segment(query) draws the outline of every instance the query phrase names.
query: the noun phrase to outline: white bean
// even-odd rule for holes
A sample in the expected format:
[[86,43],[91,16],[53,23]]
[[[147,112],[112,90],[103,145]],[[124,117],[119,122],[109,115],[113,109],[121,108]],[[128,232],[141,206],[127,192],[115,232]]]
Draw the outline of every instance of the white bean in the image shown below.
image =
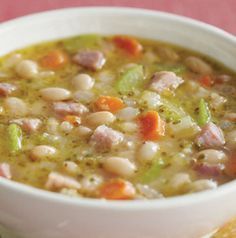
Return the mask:
[[64,161],[63,165],[66,171],[71,174],[75,174],[79,172],[79,170],[80,170],[78,166],[75,162],[71,161]]
[[156,53],[151,50],[147,50],[143,55],[143,59],[144,59],[146,63],[153,63],[160,62],[160,58],[158,57]]
[[95,174],[94,175],[90,175],[83,177],[83,179],[81,181],[81,190],[86,193],[91,193],[95,192],[98,187],[102,184],[103,180],[104,179],[100,176]]
[[104,162],[104,168],[108,171],[117,175],[123,176],[124,177],[128,177],[132,176],[135,172],[136,168],[136,166],[126,158],[118,157],[108,157],[110,158],[106,158]]
[[90,90],[94,85],[94,80],[90,75],[86,74],[79,74],[75,76],[72,80],[72,84],[76,90]]
[[155,189],[152,188],[147,185],[139,184],[136,185],[137,190],[140,194],[142,197],[150,199],[161,198],[163,198],[163,195]]
[[62,130],[64,133],[68,133],[72,131],[73,127],[73,126],[70,122],[66,121],[63,121],[60,125],[61,132]]
[[188,185],[192,182],[191,181],[189,174],[185,173],[178,173],[174,175],[169,182],[170,186],[175,189],[178,189],[186,185]]
[[47,102],[46,102],[42,100],[37,100],[31,104],[30,114],[42,116],[43,115],[48,115],[48,109],[47,105],[48,106]]
[[16,97],[9,97],[5,99],[4,104],[5,108],[8,112],[10,114],[13,116],[25,116],[28,112],[28,108],[26,104],[23,100]]
[[56,169],[57,165],[55,162],[47,161],[40,161],[38,165],[40,169],[42,169],[46,170],[51,171]]
[[43,72],[39,72],[38,77],[41,78],[46,78],[51,77],[55,75],[55,72],[53,71],[41,71]]
[[2,115],[6,112],[5,111],[3,106],[0,106],[0,115]]
[[43,159],[50,158],[54,156],[55,156],[56,152],[56,149],[54,147],[46,145],[38,145],[40,146],[36,146],[31,150],[30,155],[31,160],[35,161]]
[[227,158],[224,152],[219,150],[211,149],[205,149],[207,150],[203,150],[196,154],[196,158],[202,161],[206,162],[210,164],[215,164],[217,165],[219,163],[224,163],[224,162]]
[[47,132],[51,134],[57,134],[58,130],[59,122],[54,118],[48,118],[46,126]]
[[128,121],[135,119],[138,114],[139,114],[139,110],[136,108],[130,107],[126,107],[126,108],[119,110],[116,115],[118,119]]
[[149,141],[145,142],[141,145],[141,146],[138,151],[138,159],[141,161],[148,161],[152,160],[155,155],[157,152],[159,148],[159,145],[156,143]]
[[75,132],[78,136],[83,137],[88,137],[92,134],[92,130],[90,128],[83,126],[79,126],[79,127],[75,129]]
[[76,102],[77,101],[84,103],[89,103],[93,100],[95,96],[93,92],[89,91],[78,90],[80,91],[76,91],[73,96],[73,98]]
[[69,99],[71,97],[71,93],[67,89],[56,87],[53,87],[49,88],[45,88],[40,90],[40,94],[44,100],[51,101],[60,101]]
[[213,108],[218,109],[224,105],[226,103],[227,99],[225,97],[221,96],[217,93],[212,92],[210,95],[210,106]]
[[192,187],[191,191],[194,192],[198,192],[206,190],[213,189],[217,188],[217,183],[211,180],[205,179],[200,179],[202,180],[198,180],[192,183],[191,187]]
[[120,124],[120,127],[122,131],[128,133],[132,133],[138,131],[138,126],[136,122],[124,122]]
[[226,145],[233,149],[235,149],[236,147],[236,130],[234,130],[230,132],[226,135]]
[[158,50],[159,54],[163,57],[168,60],[177,61],[179,58],[179,56],[174,49],[168,47],[162,46],[164,47],[160,47]]
[[148,91],[144,91],[142,94],[142,95],[140,99],[140,103],[144,106],[146,106],[150,109],[155,109],[160,105],[161,105],[160,95],[154,92]]
[[38,72],[38,67],[36,63],[36,62],[29,60],[23,60],[17,64],[15,69],[16,69],[17,74],[22,77],[25,78],[35,78],[33,77],[37,76]]
[[197,57],[193,56],[190,56],[186,58],[185,63],[189,69],[196,73],[203,74],[207,74],[205,75],[211,74],[212,70],[211,66],[205,62],[201,59]]
[[81,196],[76,189],[74,189],[64,188],[60,190],[60,194],[61,194],[72,197],[81,197]]
[[100,111],[102,112],[97,112],[89,114],[86,118],[88,120],[86,120],[89,124],[93,126],[97,126],[105,124],[110,124],[115,121],[116,117],[110,112],[106,111]]
[[115,74],[111,71],[103,71],[101,72],[97,75],[97,79],[102,82],[109,83],[113,82],[115,78]]
[[127,97],[124,96],[123,98],[123,102],[129,107],[133,107],[137,105],[137,101],[134,99]]

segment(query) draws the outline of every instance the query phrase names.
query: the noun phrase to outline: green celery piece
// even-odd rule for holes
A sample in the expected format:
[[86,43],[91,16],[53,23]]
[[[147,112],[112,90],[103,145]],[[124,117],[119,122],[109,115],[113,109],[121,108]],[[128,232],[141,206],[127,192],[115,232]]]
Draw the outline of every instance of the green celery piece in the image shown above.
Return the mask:
[[161,65],[157,65],[157,71],[169,71],[173,72],[177,75],[179,76],[184,75],[182,74],[186,71],[186,67],[182,65],[167,65],[159,64]]
[[170,121],[175,122],[179,121],[182,118],[186,116],[186,114],[181,107],[179,107],[170,101],[162,97],[161,101],[162,103],[162,105],[160,107],[161,110],[159,110],[160,114],[162,114],[165,119]]
[[117,81],[115,87],[118,92],[122,94],[127,94],[134,91],[142,86],[144,82],[144,77],[143,66],[141,65],[136,65],[128,69],[123,73],[122,74]]
[[22,146],[22,131],[20,127],[16,124],[10,124],[7,129],[8,139],[9,149],[11,153],[15,153],[21,150]]
[[139,178],[139,182],[144,183],[149,183],[156,179],[159,175],[164,164],[163,160],[162,159],[158,159],[156,160],[155,160],[149,169],[144,172],[144,174],[142,174]]
[[203,99],[201,99],[199,103],[199,109],[198,122],[199,126],[203,126],[211,120],[211,115],[207,102]]
[[98,35],[94,34],[89,34],[85,35],[82,35],[78,36],[68,39],[63,40],[63,43],[66,50],[71,53],[74,53],[81,49],[99,49],[101,45],[102,39],[102,37]]

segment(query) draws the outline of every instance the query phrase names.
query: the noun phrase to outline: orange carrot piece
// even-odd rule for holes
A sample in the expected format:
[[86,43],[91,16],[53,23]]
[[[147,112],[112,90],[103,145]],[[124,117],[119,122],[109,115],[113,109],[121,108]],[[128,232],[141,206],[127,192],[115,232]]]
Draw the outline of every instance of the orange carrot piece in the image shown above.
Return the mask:
[[98,111],[106,111],[115,112],[123,108],[124,108],[124,104],[122,100],[121,99],[117,97],[107,96],[100,96],[95,102],[95,109]]
[[211,76],[207,75],[202,77],[199,79],[200,84],[205,87],[211,87],[214,83],[214,82]]
[[155,111],[149,111],[144,114],[140,116],[139,116],[138,120],[140,127],[141,134],[144,140],[158,140],[160,137],[165,135],[165,122],[160,118],[159,114]]
[[72,115],[68,115],[64,117],[63,121],[66,121],[75,126],[77,126],[81,124],[81,118],[77,116]]
[[135,189],[131,183],[125,180],[121,179],[113,179],[103,184],[101,188],[100,189],[100,196],[107,199],[112,200],[124,200],[133,199],[135,194]]
[[141,44],[134,38],[127,36],[122,36],[118,35],[118,36],[113,37],[113,41],[117,47],[122,49],[126,52],[134,56],[138,56],[142,52],[143,48]]
[[68,62],[68,58],[67,54],[63,51],[59,49],[58,49],[50,51],[47,55],[40,59],[40,65],[45,68],[54,69],[58,69],[62,67]]

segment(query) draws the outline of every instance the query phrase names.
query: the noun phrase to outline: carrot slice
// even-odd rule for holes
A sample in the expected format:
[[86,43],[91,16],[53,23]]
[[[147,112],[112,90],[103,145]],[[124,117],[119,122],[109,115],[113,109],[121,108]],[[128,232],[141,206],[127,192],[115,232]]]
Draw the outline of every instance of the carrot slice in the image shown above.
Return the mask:
[[98,111],[106,111],[115,112],[123,108],[124,108],[124,104],[122,100],[121,99],[117,97],[107,96],[100,96],[95,102],[95,109]]
[[144,114],[140,116],[139,117],[138,119],[140,127],[141,134],[144,140],[158,140],[160,136],[164,136],[165,134],[165,122],[160,118],[159,114],[155,111],[149,111]]
[[205,87],[211,87],[214,83],[214,82],[211,76],[207,75],[202,77],[199,79],[200,84]]
[[81,118],[77,116],[72,115],[68,115],[64,117],[63,121],[66,121],[75,126],[77,126],[81,124]]
[[68,61],[68,57],[64,51],[58,49],[50,51],[47,55],[40,59],[40,65],[45,68],[54,69],[58,69],[65,65]]
[[126,52],[134,56],[137,56],[141,54],[143,48],[141,44],[134,38],[126,36],[122,36],[118,35],[113,38],[113,41],[117,47],[122,49]]
[[133,199],[135,194],[135,189],[131,183],[125,180],[121,179],[113,179],[103,184],[101,188],[100,189],[100,196],[107,199],[112,200],[124,200]]

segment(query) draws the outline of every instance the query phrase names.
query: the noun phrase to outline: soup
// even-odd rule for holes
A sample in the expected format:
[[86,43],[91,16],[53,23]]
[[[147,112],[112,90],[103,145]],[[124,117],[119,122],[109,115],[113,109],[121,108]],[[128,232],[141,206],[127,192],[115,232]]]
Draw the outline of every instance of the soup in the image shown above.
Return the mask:
[[131,199],[159,199],[167,197],[192,193],[215,188],[233,179],[236,175],[236,160],[235,156],[236,138],[236,106],[235,99],[236,95],[235,74],[213,60],[194,52],[161,42],[121,35],[111,36],[89,35],[82,35],[71,38],[43,43],[13,52],[1,58],[0,63],[0,130],[2,135],[0,139],[0,179],[9,179],[35,187],[79,198],[85,197],[121,200]]

